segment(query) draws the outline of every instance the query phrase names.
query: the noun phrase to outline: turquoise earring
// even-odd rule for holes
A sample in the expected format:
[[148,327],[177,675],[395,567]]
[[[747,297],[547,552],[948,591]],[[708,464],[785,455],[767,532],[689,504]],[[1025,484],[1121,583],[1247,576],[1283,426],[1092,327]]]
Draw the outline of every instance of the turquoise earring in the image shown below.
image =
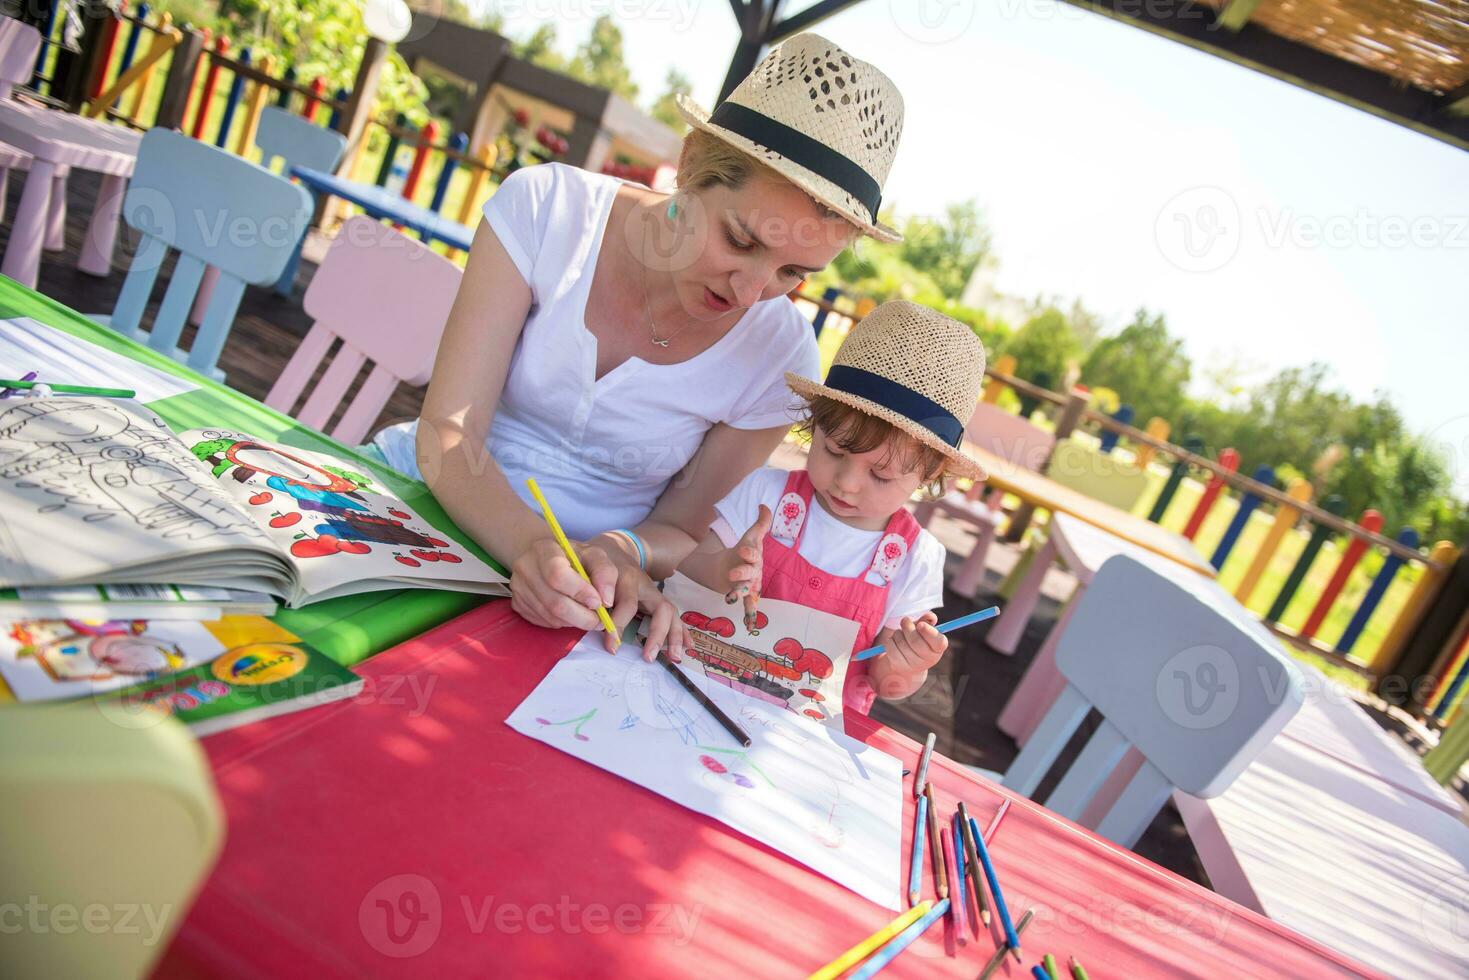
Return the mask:
[[676,219],[678,212],[678,207],[675,199],[670,199],[666,211],[667,217],[671,220]]

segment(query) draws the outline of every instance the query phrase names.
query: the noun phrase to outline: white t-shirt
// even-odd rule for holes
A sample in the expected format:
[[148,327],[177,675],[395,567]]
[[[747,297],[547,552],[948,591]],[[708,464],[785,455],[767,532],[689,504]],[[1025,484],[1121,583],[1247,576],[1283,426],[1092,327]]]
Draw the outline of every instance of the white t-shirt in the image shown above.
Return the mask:
[[[883,532],[854,529],[829,514],[814,498],[808,512],[798,554],[828,574],[849,578],[861,577],[868,572]],[[946,551],[940,542],[923,528],[889,585],[885,621],[887,627],[899,628],[901,619],[943,606],[943,576]],[[766,467],[753,472],[716,505],[716,518],[710,526],[726,547],[732,547],[755,522],[761,503],[774,510],[783,494],[788,475],[786,470]]]
[[[507,179],[485,205],[484,215],[532,292],[532,305],[513,354],[505,386],[487,440],[488,449],[521,499],[532,502],[524,480],[534,475],[569,536],[583,539],[610,528],[634,526],[645,519],[668,483],[697,451],[708,428],[721,422],[740,429],[765,429],[795,422],[801,405],[784,381],[785,371],[818,378],[819,357],[812,326],[784,296],[758,302],[710,348],[682,363],[656,366],[634,356],[595,381],[597,340],[585,327],[585,308],[605,227],[620,180],[560,164],[543,164],[522,169]],[[385,429],[373,440],[392,467],[408,475],[418,477],[415,455],[416,421]]]

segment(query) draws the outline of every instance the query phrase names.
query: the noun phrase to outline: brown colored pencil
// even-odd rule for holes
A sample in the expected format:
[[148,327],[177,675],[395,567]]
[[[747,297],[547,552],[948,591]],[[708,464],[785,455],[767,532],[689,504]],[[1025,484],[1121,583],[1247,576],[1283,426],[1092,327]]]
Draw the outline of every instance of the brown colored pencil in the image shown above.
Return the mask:
[[667,658],[666,652],[659,652],[658,660],[722,727],[743,746],[749,748],[752,743],[750,736],[701,690],[697,687],[687,675]]
[[[993,956],[979,975],[978,980],[987,980],[1001,964],[1010,948],[1002,943],[996,950]],[[1023,933],[1033,918],[1034,909],[1027,909],[1019,921],[1016,928],[1017,935]]]
[[937,815],[937,810],[931,783],[925,783],[924,793],[928,800],[927,819],[930,840],[932,847],[932,861],[937,894],[941,898],[948,898],[949,890]]
[[980,919],[984,926],[988,926],[991,920],[982,869],[978,856],[972,828],[965,803],[960,801],[958,805],[961,829],[966,857],[966,873],[969,874]]

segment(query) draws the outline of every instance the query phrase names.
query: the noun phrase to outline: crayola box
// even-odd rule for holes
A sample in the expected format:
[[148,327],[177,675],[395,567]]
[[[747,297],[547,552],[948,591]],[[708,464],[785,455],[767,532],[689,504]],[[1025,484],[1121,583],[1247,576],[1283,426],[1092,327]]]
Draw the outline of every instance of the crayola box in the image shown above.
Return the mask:
[[0,643],[0,668],[17,696],[25,700],[49,700],[90,694],[103,709],[142,713],[151,706],[166,709],[201,736],[271,716],[353,696],[364,686],[362,680],[272,621],[259,616],[228,616],[209,622],[34,620],[7,624],[5,642]]

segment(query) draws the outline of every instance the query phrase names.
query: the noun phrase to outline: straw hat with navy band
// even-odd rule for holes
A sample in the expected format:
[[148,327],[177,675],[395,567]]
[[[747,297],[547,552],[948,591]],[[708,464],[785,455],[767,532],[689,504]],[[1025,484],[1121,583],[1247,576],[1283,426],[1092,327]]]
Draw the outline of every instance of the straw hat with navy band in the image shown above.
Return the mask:
[[950,472],[981,481],[987,474],[979,463],[962,452],[964,430],[980,399],[985,367],[984,346],[970,327],[927,307],[906,301],[891,301],[878,306],[854,327],[838,351],[824,384],[787,372],[786,382],[802,398],[828,397],[880,418],[924,444],[944,453],[950,460]]
[[759,160],[876,239],[888,242],[902,241],[900,233],[878,221],[882,188],[895,156],[903,124],[903,100],[887,76],[816,34],[806,33],[792,37],[770,52],[711,115],[683,95],[677,99],[680,112],[692,126],[715,136]]

